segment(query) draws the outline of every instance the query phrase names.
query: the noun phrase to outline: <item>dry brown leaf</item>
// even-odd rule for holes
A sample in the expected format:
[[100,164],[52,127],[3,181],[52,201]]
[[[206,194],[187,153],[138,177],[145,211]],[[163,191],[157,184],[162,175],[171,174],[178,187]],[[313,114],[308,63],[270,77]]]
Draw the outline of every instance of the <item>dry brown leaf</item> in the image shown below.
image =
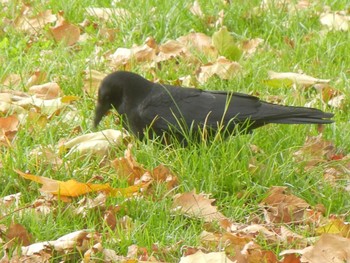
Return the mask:
[[50,31],[54,38],[57,42],[63,42],[67,45],[70,46],[74,44],[79,40],[80,36],[80,31],[79,27],[66,21],[63,16],[63,12],[58,13],[58,18],[55,26],[50,28]]
[[204,246],[206,248],[210,251],[211,250],[223,249],[227,252],[234,252],[238,250],[242,250],[246,244],[253,240],[253,236],[251,235],[236,233],[213,233],[205,231],[204,231],[200,234],[200,238],[201,242]]
[[20,197],[21,199],[21,193],[15,193],[17,194],[13,194],[0,198],[0,206],[1,210],[0,211],[2,212],[7,208],[13,205],[14,205],[15,208],[18,208]]
[[14,245],[15,243],[19,243],[20,245],[27,246],[31,243],[32,237],[30,233],[28,231],[23,225],[16,223],[12,222],[7,231],[6,236],[8,240],[11,244],[7,243],[7,247]]
[[20,85],[22,80],[21,76],[17,74],[10,74],[4,78],[1,82],[4,86],[11,88],[16,87]]
[[211,37],[208,36],[202,33],[197,33],[193,32],[188,34],[184,36],[179,37],[177,40],[178,41],[184,45],[189,49],[193,49],[197,51],[198,52],[202,53],[209,57],[214,58],[218,57],[218,52],[216,48],[213,46]]
[[33,11],[31,7],[23,4],[22,8],[21,13],[16,19],[14,23],[15,23],[15,27],[20,30],[25,31],[32,34],[39,33],[40,30],[44,28],[46,24],[52,23],[56,21],[57,17],[53,15],[51,10],[46,10],[36,15],[32,15],[32,11]]
[[287,187],[275,186],[269,189],[268,195],[261,203],[265,208],[265,219],[268,223],[273,222],[282,223],[299,223],[303,222],[307,219],[306,216],[308,216],[307,210],[310,206],[307,202],[300,198],[290,194],[287,194],[286,191]]
[[22,246],[22,254],[27,256],[37,254],[39,254],[44,251],[48,253],[52,253],[54,249],[54,251],[63,252],[67,253],[72,251],[73,249],[77,249],[80,251],[85,251],[91,246],[99,241],[100,239],[99,235],[95,233],[91,233],[86,230],[79,230],[66,235],[61,237],[56,240],[37,243],[27,246]]
[[29,89],[29,93],[34,94],[39,98],[47,100],[58,98],[61,94],[62,96],[62,92],[58,84],[54,82],[50,82],[44,84],[31,86]]
[[239,63],[235,62],[229,60],[224,57],[219,57],[214,63],[210,63],[200,67],[199,72],[197,76],[198,81],[202,84],[208,81],[208,79],[214,75],[216,75],[222,79],[227,80],[233,79],[237,74],[237,73],[241,71],[241,67]]
[[170,171],[170,169],[165,166],[161,164],[154,168],[152,172],[151,171],[152,178],[159,182],[165,182],[167,183],[167,187],[169,190],[175,188],[178,184],[178,179],[176,175]]
[[301,162],[302,161],[306,161],[307,163],[306,165],[308,168],[314,166],[319,163],[323,163],[330,160],[333,160],[336,155],[337,157],[337,150],[335,146],[331,141],[327,141],[322,138],[322,134],[312,137],[307,137],[304,145],[297,151],[293,155],[297,161]]
[[218,211],[217,212],[217,207],[212,205],[215,199],[208,199],[208,195],[202,194],[196,194],[194,189],[192,192],[182,193],[184,194],[178,194],[174,196],[174,200],[172,206],[174,210],[178,211],[183,214],[192,217],[202,219],[206,222],[211,222],[219,220],[226,219],[224,215]]
[[75,213],[85,218],[87,215],[87,213],[88,211],[96,208],[101,209],[105,207],[106,199],[107,197],[105,193],[99,193],[96,197],[92,199],[88,197],[84,197],[78,202],[78,206],[75,210]]
[[125,139],[129,136],[126,131],[122,131],[110,129],[101,131],[82,135],[69,140],[63,143],[60,147],[60,152],[65,152],[68,148],[69,152],[68,151],[67,156],[74,153],[78,153],[82,155],[91,154],[106,155],[111,147],[114,147],[123,144]]
[[330,263],[337,263],[350,262],[350,239],[338,236],[338,235],[327,234],[323,234],[313,247],[308,249],[302,253],[301,262]]
[[187,59],[188,59],[192,56],[185,45],[182,43],[176,40],[170,40],[165,43],[159,46],[159,52],[155,59],[157,63],[179,57],[183,57]]
[[131,143],[125,151],[124,157],[122,157],[118,158],[111,162],[111,164],[116,170],[119,176],[127,178],[129,185],[133,185],[135,181],[140,179],[142,175],[143,175],[148,171],[139,164],[136,161],[133,157],[131,153],[132,144],[131,146]]
[[37,85],[44,81],[46,79],[47,75],[46,73],[39,70],[36,70],[29,78],[26,83],[26,86],[29,87],[34,86],[32,85]]
[[35,159],[37,164],[50,165],[54,170],[58,170],[62,165],[63,164],[63,160],[62,159],[58,157],[57,153],[52,149],[45,147],[39,147],[34,149],[30,152],[30,156],[33,156]]
[[247,55],[248,57],[255,53],[257,49],[264,41],[263,39],[259,38],[255,38],[253,39],[247,40],[242,42],[242,49],[246,57]]
[[225,252],[218,252],[204,253],[200,250],[199,249],[196,253],[186,256],[181,257],[180,262],[181,263],[189,263],[208,262],[216,262],[235,263],[229,259],[226,255]]
[[338,12],[330,12],[322,13],[320,16],[320,21],[322,25],[326,26],[329,30],[342,31],[348,31],[350,26],[350,16],[346,15],[345,11],[343,11]]
[[337,108],[341,108],[339,109],[343,108],[346,96],[343,94],[341,95],[339,95],[329,100],[327,104],[332,107]]
[[47,215],[55,211],[57,203],[58,198],[48,194],[43,194],[39,197],[32,203],[32,207],[37,214],[42,215]]
[[124,48],[118,48],[114,54],[110,55],[110,57],[112,65],[117,67],[129,65],[131,61],[140,62],[149,62],[153,60],[155,58],[156,54],[157,47],[153,46],[154,43],[148,39],[147,39],[145,44],[141,46],[137,46],[130,48],[132,49]]
[[100,72],[96,70],[93,70],[87,69],[85,70],[84,71],[84,89],[88,94],[93,95],[97,94],[98,88],[101,82],[106,76],[108,74]]
[[0,118],[0,145],[2,144],[6,146],[6,145],[9,146],[11,141],[13,140],[18,130],[19,121],[16,115],[13,115],[11,116]]

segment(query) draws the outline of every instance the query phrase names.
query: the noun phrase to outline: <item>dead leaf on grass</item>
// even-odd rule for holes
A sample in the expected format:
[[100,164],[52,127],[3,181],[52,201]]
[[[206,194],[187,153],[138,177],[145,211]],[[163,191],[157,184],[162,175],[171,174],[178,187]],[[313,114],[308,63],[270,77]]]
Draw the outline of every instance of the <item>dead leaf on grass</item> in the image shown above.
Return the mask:
[[11,116],[0,118],[0,145],[10,146],[10,143],[14,138],[18,130],[19,121],[16,115],[13,115]]
[[186,256],[181,257],[180,262],[181,263],[188,263],[207,262],[217,262],[234,263],[234,261],[232,261],[226,256],[225,252],[216,252],[204,253],[200,250],[199,249],[196,253]]
[[331,234],[323,234],[320,238],[316,243],[316,244],[302,253],[301,262],[307,262],[328,263],[333,262],[335,263],[350,262],[350,239],[342,237],[337,235]]
[[15,244],[17,243],[23,246],[27,246],[31,243],[32,237],[30,233],[28,231],[23,225],[16,223],[12,222],[7,231],[6,235],[7,239],[10,243],[7,243],[6,246],[7,248],[11,247]]
[[183,214],[192,217],[202,219],[206,222],[218,221],[227,218],[223,214],[218,211],[216,206],[211,205],[216,199],[209,199],[207,194],[196,194],[194,189],[192,192],[189,192],[175,195],[172,207],[175,211],[178,211]]
[[65,142],[59,147],[61,152],[68,150],[67,156],[75,153],[79,153],[81,155],[91,154],[106,155],[111,147],[116,147],[114,146],[122,145],[129,136],[126,131],[115,130],[111,129],[107,129],[99,132],[85,134],[74,138],[69,140]]
[[242,49],[244,53],[245,56],[248,57],[252,56],[257,50],[259,46],[263,43],[264,43],[264,40],[260,38],[256,38],[252,39],[246,40],[242,42]]
[[190,49],[190,50],[193,49],[197,52],[202,53],[209,57],[213,59],[217,57],[218,53],[217,49],[213,46],[211,37],[208,36],[203,33],[199,33],[193,32],[183,36],[177,38],[177,42],[178,41]]
[[46,10],[36,15],[33,14],[33,9],[28,5],[23,5],[21,10],[21,14],[18,16],[14,22],[17,29],[27,32],[31,34],[39,33],[40,30],[44,28],[46,24],[52,23],[56,21],[57,17],[53,15],[51,10]]
[[318,219],[316,214],[316,218],[309,218],[309,213],[307,210],[311,207],[307,202],[300,198],[291,194],[286,193],[287,187],[274,186],[269,190],[268,195],[260,204],[265,207],[264,214],[265,212],[265,219],[268,223],[272,222],[281,223],[305,223],[305,221]]
[[57,42],[63,42],[67,45],[70,46],[76,43],[79,39],[80,35],[80,31],[79,27],[66,21],[63,16],[63,12],[62,11],[58,13],[58,18],[56,22],[56,25],[50,28],[50,31],[54,38]]
[[41,192],[48,193],[60,197],[60,198],[75,197],[89,193],[94,192],[104,192],[112,196],[131,196],[136,193],[140,190],[140,186],[131,186],[127,188],[113,188],[108,184],[102,184],[82,183],[77,181],[73,179],[66,181],[60,181],[49,178],[22,172],[18,170],[13,170],[17,173],[24,178],[38,183],[42,185]]
[[200,83],[203,84],[209,80],[209,78],[215,75],[222,79],[227,80],[233,79],[237,74],[237,73],[241,71],[241,67],[239,63],[230,61],[224,57],[220,57],[213,63],[209,63],[200,67],[199,72],[198,70],[197,78]]
[[316,233],[320,235],[321,234],[325,233],[332,234],[337,234],[343,237],[348,238],[350,237],[350,226],[349,222],[345,222],[341,219],[337,218],[331,218],[325,221],[322,226],[321,226],[316,229]]
[[329,30],[342,31],[348,31],[350,26],[350,16],[346,15],[346,11],[341,11],[337,12],[326,12],[321,14],[320,17],[320,21],[322,25],[326,26]]
[[96,95],[101,82],[105,78],[107,74],[105,73],[100,72],[96,70],[91,69],[87,69],[83,71],[84,75],[84,90],[90,95],[94,96]]
[[48,83],[47,83],[39,85],[34,85],[29,88],[29,93],[34,94],[39,98],[47,100],[58,98],[61,94],[62,96],[62,92],[58,84],[54,82],[50,82]]
[[309,86],[316,84],[323,83],[329,83],[331,79],[320,79],[304,74],[289,72],[282,72],[280,73],[272,71],[268,71],[269,79],[264,81],[267,85],[274,87],[290,86],[294,85]]

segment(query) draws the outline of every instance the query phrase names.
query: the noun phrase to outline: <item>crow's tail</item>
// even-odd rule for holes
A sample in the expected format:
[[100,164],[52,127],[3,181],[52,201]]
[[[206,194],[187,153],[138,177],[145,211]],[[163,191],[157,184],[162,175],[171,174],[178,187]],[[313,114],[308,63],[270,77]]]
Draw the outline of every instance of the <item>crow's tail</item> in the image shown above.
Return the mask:
[[260,111],[259,112],[261,115],[261,119],[256,121],[267,123],[295,124],[326,124],[334,122],[331,118],[335,115],[331,113],[327,113],[317,109],[304,107],[283,106],[267,103],[263,103]]

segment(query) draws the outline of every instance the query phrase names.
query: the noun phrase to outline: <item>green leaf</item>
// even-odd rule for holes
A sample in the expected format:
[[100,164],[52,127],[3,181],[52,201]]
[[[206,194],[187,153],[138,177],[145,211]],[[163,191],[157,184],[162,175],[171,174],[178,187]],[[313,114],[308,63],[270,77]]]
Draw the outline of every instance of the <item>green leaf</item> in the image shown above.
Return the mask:
[[282,87],[291,87],[293,85],[293,81],[289,79],[285,78],[286,79],[271,79],[263,80],[263,83],[271,87],[279,88]]
[[226,27],[222,27],[221,29],[213,34],[212,39],[213,44],[217,49],[220,55],[224,56],[228,59],[235,61],[237,61],[241,58],[242,54],[242,53],[241,49],[237,46],[234,39],[228,31]]

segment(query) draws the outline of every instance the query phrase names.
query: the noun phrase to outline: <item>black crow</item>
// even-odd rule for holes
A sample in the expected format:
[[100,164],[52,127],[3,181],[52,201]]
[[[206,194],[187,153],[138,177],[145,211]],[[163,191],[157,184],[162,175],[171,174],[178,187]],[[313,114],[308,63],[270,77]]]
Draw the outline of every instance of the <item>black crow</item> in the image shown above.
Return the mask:
[[98,100],[95,113],[94,126],[96,127],[109,109],[115,108],[119,114],[126,117],[126,128],[140,138],[143,138],[145,132],[149,132],[153,135],[160,136],[171,133],[178,139],[184,139],[186,132],[191,131],[198,133],[225,131],[230,134],[241,132],[250,132],[254,129],[270,123],[295,124],[323,124],[332,123],[333,114],[324,112],[318,109],[303,107],[283,106],[265,102],[254,96],[228,91],[208,91],[192,88],[187,88],[150,82],[141,76],[134,73],[123,71],[117,71],[106,76],[100,86],[98,93]]

